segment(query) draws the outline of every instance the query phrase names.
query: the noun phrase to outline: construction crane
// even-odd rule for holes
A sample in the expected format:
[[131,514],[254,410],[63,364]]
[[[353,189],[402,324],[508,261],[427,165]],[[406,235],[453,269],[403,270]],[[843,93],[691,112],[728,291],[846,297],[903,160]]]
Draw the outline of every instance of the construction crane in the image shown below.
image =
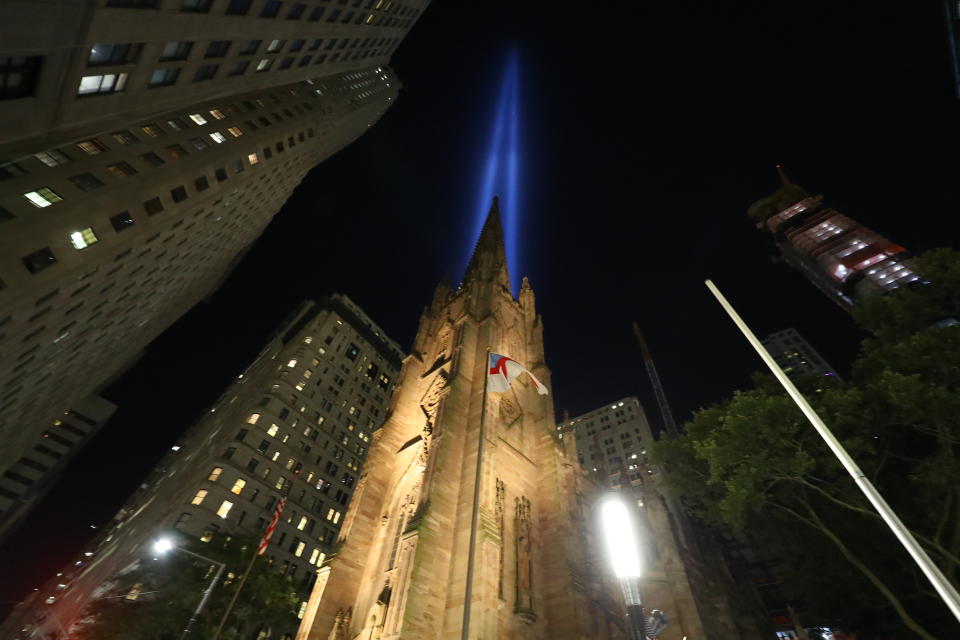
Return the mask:
[[679,433],[672,413],[666,398],[665,393],[650,351],[636,321],[633,321],[633,327],[652,386],[661,412],[665,429],[669,439],[674,439],[678,437]]

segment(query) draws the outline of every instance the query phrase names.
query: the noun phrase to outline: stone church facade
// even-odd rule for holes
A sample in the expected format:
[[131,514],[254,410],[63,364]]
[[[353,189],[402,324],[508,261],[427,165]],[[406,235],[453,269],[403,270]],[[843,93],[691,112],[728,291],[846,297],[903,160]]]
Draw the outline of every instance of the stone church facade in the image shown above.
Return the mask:
[[[517,299],[511,295],[498,208],[495,200],[461,286],[457,290],[442,282],[422,316],[411,355],[405,360],[387,421],[377,434],[342,528],[338,548],[320,570],[296,640],[461,639],[580,639],[615,640],[627,637],[618,585],[604,570],[593,542],[592,487],[579,467],[571,440],[557,438],[551,396],[540,396],[525,376],[514,381],[509,392],[483,395],[488,351],[504,354],[525,365],[549,388],[551,375],[545,364],[541,318],[536,313],[534,293],[525,278]],[[472,522],[477,524],[472,590],[466,589]],[[483,456],[478,475],[477,454],[484,408]],[[468,633],[464,634],[466,593],[471,592]],[[479,481],[479,516],[474,520],[474,490]]]

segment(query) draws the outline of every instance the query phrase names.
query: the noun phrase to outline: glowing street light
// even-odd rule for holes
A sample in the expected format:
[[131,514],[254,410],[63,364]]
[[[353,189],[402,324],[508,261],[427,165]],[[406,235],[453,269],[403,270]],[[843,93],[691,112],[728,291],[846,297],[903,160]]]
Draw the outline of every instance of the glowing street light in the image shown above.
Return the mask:
[[214,565],[218,567],[216,572],[209,585],[205,590],[197,607],[188,622],[181,635],[180,640],[184,640],[188,637],[193,626],[209,599],[216,584],[219,580],[225,568],[225,564],[211,559],[181,547],[175,545],[173,541],[167,537],[156,540],[152,546],[153,551],[158,555],[162,555],[171,550],[175,549]]
[[613,572],[620,579],[634,640],[647,640],[644,613],[639,586],[642,569],[639,550],[639,542],[635,525],[625,503],[617,495],[609,495],[603,499],[600,508],[602,533]]

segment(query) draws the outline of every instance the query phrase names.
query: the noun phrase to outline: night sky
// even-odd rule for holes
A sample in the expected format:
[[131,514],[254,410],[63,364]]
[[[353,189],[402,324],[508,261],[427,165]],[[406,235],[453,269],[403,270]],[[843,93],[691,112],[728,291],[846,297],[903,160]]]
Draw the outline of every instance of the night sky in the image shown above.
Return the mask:
[[858,0],[801,2],[533,3],[504,0],[475,3],[439,0],[429,8],[397,52],[393,65],[405,85],[397,104],[363,138],[312,171],[221,290],[184,317],[149,348],[141,361],[105,393],[121,410],[71,467],[46,501],[0,551],[4,569],[0,613],[62,566],[114,513],[164,452],[255,356],[268,336],[302,299],[340,291],[349,295],[404,348],[410,347],[420,312],[445,272],[457,280],[470,248],[478,190],[503,69],[511,52],[518,56],[522,181],[521,240],[511,272],[529,276],[545,325],[547,362],[552,370],[555,408],[576,415],[627,395],[639,395],[655,425],[661,421],[630,329],[633,319],[641,323],[679,423],[748,382],[761,363],[701,283],[712,277],[759,335],[794,326],[842,373],[864,337],[846,314],[786,266],[771,264],[766,247],[746,216],[746,207],[778,186],[774,165],[781,162],[794,181],[825,196],[831,205],[914,252],[957,244],[960,101],[955,97],[941,3],[901,3]]

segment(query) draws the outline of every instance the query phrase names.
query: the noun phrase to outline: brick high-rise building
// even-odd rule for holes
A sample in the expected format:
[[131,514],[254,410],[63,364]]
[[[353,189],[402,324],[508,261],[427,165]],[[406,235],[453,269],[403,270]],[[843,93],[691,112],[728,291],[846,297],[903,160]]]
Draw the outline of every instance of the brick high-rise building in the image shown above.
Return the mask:
[[[10,625],[72,625],[98,588],[129,564],[148,560],[152,541],[165,535],[211,543],[219,536],[262,535],[281,496],[287,495],[286,506],[266,554],[276,572],[293,580],[306,600],[320,564],[333,547],[373,439],[385,416],[404,352],[347,296],[335,295],[321,301],[305,303],[203,417],[178,442],[86,552],[47,585],[46,591],[14,611]],[[42,602],[52,595],[51,606]]]
[[385,63],[430,0],[368,0],[295,2],[266,0],[63,0],[54,4],[14,0],[0,6],[0,379],[0,475],[11,468],[57,418],[127,367],[151,340],[218,287],[310,169],[361,136],[394,102],[401,84]]
[[773,194],[754,203],[747,212],[760,230],[768,233],[783,260],[800,273],[843,309],[851,311],[856,301],[868,296],[881,294],[919,281],[920,277],[910,268],[908,251],[852,219],[824,205],[822,196],[814,196],[788,179],[778,168],[782,184]]
[[[454,290],[442,282],[422,317],[411,355],[405,360],[387,422],[371,444],[371,453],[342,528],[336,553],[321,569],[297,637],[301,640],[352,638],[462,638],[466,602],[470,602],[469,638],[627,638],[622,606],[617,605],[618,586],[590,559],[591,499],[571,446],[555,435],[551,397],[538,395],[529,380],[516,380],[508,392],[483,396],[489,349],[509,356],[526,365],[549,387],[551,377],[544,360],[542,325],[528,281],[524,280],[517,299],[511,294],[497,204],[489,215],[461,286]],[[482,445],[483,465],[477,468]]]

